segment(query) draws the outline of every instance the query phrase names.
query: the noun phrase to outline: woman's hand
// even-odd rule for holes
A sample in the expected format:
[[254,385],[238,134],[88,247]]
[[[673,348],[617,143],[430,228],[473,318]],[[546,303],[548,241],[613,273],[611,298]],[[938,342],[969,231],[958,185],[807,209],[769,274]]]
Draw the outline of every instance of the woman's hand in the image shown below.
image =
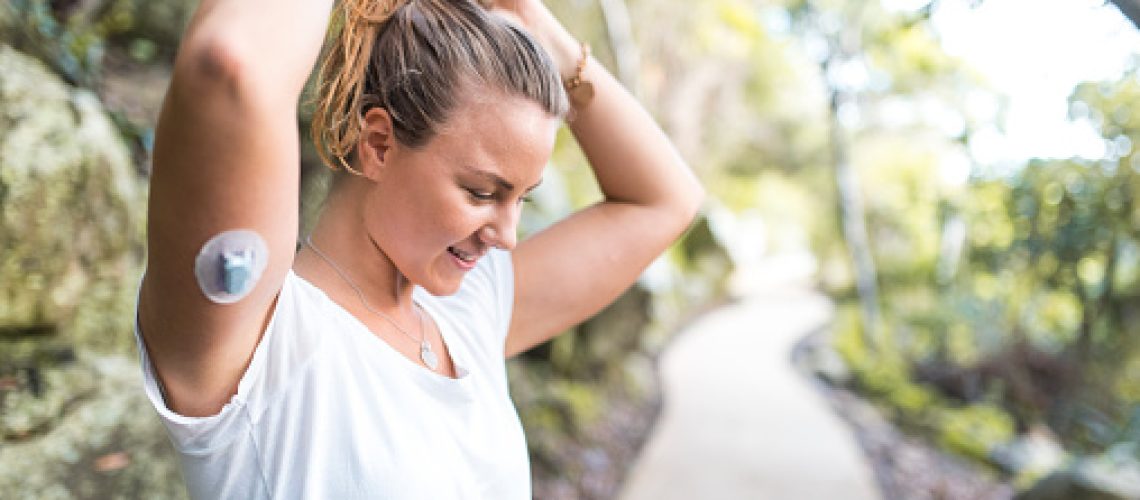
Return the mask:
[[579,43],[562,25],[541,0],[478,0],[482,5],[494,13],[500,15],[521,26],[537,39],[552,57],[562,76],[566,78],[573,74],[578,61],[581,56],[581,49]]

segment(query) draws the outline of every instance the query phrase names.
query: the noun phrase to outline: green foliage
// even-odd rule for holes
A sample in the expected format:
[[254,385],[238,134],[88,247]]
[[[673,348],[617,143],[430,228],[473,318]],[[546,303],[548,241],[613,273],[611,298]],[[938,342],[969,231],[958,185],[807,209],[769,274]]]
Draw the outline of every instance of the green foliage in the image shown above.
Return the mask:
[[1008,443],[1015,436],[1015,425],[1012,417],[1002,408],[987,404],[975,404],[968,407],[942,410],[939,420],[939,440],[946,448],[980,461],[987,461],[996,444]]
[[1009,442],[1015,436],[1015,425],[1013,417],[1001,407],[983,402],[965,404],[956,403],[941,395],[937,387],[915,382],[909,360],[890,349],[875,351],[869,350],[859,332],[861,326],[858,309],[853,305],[844,305],[838,310],[833,332],[833,346],[852,370],[857,385],[862,391],[887,408],[904,427],[933,435],[946,449],[980,461],[987,461],[995,447]]
[[[938,40],[927,23],[919,23],[908,17],[899,17],[887,22],[871,23],[872,31],[867,37],[869,47],[866,55],[883,74],[891,79],[891,92],[898,94],[919,93],[931,88],[936,88],[940,79],[958,70],[959,63],[944,52]],[[889,20],[889,16],[882,17]]]
[[13,0],[2,9],[9,10],[1,20],[5,22],[0,28],[3,38],[18,49],[31,53],[48,64],[71,83],[91,87],[101,67],[104,46],[103,41],[105,28],[78,20],[69,23],[66,19],[61,20],[51,8],[51,3],[45,0]]
[[[1140,401],[1140,339],[1136,319],[1140,313],[1140,207],[1135,201],[1140,190],[1140,156],[1133,151],[1140,138],[1140,115],[1132,110],[1140,96],[1140,71],[1133,71],[1118,81],[1081,84],[1071,95],[1071,117],[1090,122],[1105,140],[1105,159],[1034,160],[1002,177],[975,177],[963,188],[947,189],[934,174],[947,151],[935,143],[907,139],[890,131],[866,132],[852,155],[859,169],[866,202],[867,222],[880,279],[887,344],[873,352],[859,341],[857,312],[841,311],[835,346],[853,368],[858,384],[911,425],[928,426],[943,445],[960,453],[984,460],[994,444],[1009,440],[1016,431],[1044,422],[1072,452],[1094,454],[1138,440],[1126,430]],[[956,223],[966,228],[959,240],[950,229]]]
[[855,145],[853,156],[860,173],[866,206],[867,223],[882,277],[897,284],[929,282],[938,258],[942,188],[930,174],[938,169],[939,154],[944,152],[938,143],[919,142],[909,138],[882,134],[869,135]]
[[0,40],[45,62],[71,84],[88,88],[96,88],[102,77],[105,56],[108,50],[119,50],[136,61],[146,63],[159,57],[172,58],[184,25],[188,20],[195,3],[189,0],[108,0],[88,2],[53,2],[49,0],[11,0],[0,6]]

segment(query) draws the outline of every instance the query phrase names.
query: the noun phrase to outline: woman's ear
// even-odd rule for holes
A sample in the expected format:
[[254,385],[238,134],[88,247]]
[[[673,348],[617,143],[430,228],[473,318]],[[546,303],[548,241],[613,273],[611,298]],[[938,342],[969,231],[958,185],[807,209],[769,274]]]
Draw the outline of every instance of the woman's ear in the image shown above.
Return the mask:
[[390,114],[383,108],[375,107],[368,110],[363,117],[361,134],[357,146],[357,156],[359,163],[358,167],[365,176],[375,181],[379,179],[388,163],[391,149],[395,146],[395,138]]

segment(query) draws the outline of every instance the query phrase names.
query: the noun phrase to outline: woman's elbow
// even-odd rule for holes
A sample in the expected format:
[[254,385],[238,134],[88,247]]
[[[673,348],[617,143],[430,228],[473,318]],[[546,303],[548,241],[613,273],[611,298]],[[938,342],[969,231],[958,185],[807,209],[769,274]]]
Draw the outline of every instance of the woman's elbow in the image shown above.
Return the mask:
[[683,230],[688,228],[696,218],[707,196],[706,190],[696,177],[690,170],[686,178],[678,188],[670,203],[672,217]]
[[238,37],[229,36],[219,33],[198,33],[183,42],[175,62],[175,80],[200,92],[215,89],[236,93],[249,82],[252,66]]
[[696,218],[706,198],[707,194],[703,186],[698,183],[694,183],[694,187],[690,196],[686,214],[685,222],[686,226],[690,225]]

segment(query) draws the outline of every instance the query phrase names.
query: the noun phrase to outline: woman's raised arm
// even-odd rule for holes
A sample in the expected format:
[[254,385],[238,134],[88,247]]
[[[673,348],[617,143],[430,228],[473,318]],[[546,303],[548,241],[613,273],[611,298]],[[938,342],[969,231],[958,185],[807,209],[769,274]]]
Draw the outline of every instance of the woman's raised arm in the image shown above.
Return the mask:
[[[591,166],[605,199],[600,203],[576,213],[519,244],[513,255],[516,280],[515,308],[506,347],[507,357],[526,350],[595,314],[628,288],[646,267],[686,230],[701,205],[705,192],[676,150],[644,108],[597,62],[589,58],[581,76],[594,87],[594,99],[585,108],[575,110],[570,127]],[[582,53],[579,44],[538,0],[498,0],[495,4],[518,17],[551,53],[564,78],[574,75]]]
[[[302,89],[319,53],[327,28],[333,0],[202,0],[184,35],[157,127],[148,213],[148,263],[139,298],[139,322],[149,355],[166,392],[167,406],[184,415],[201,416],[216,413],[232,396],[263,331],[284,278],[293,261],[298,217],[299,151],[296,109]],[[266,268],[248,295],[232,304],[221,304],[206,298],[195,276],[195,259],[204,244],[219,233],[237,229],[252,230],[267,244]]]

